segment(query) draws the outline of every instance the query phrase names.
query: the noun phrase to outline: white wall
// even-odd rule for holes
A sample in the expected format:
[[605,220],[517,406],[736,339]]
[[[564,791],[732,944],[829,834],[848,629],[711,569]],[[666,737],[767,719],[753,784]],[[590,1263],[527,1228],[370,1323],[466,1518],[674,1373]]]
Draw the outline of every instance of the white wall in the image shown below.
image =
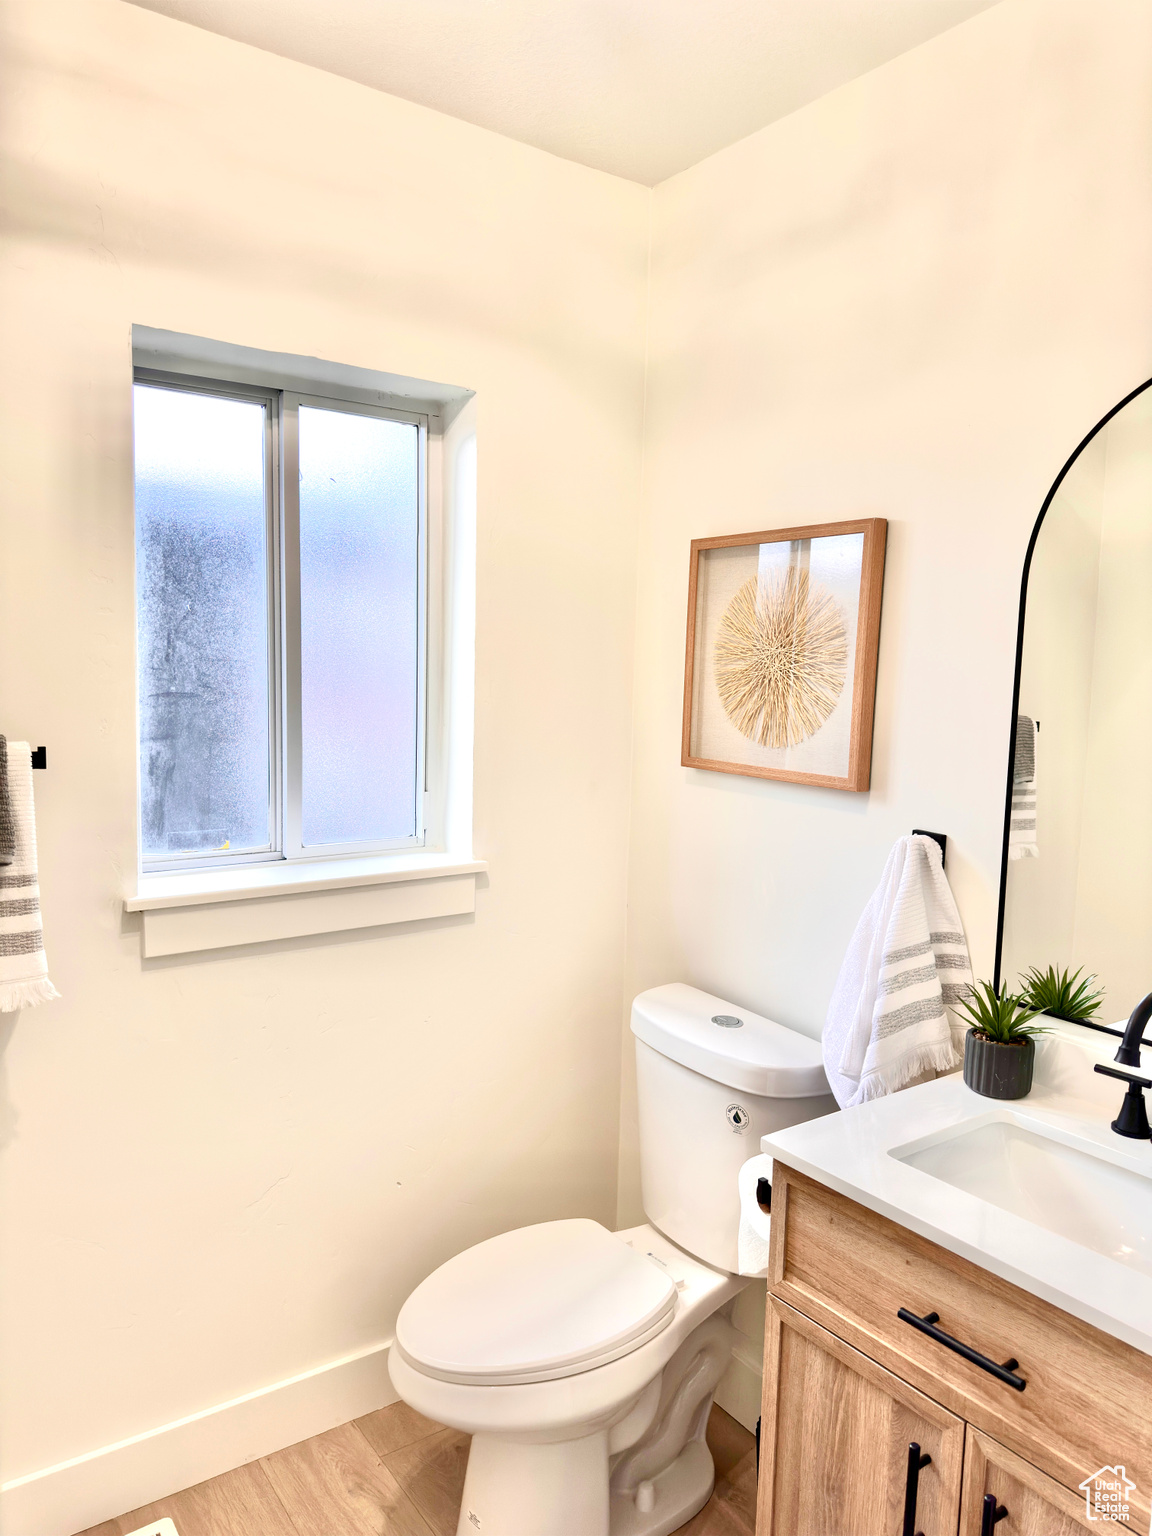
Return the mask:
[[[461,1246],[516,1224],[577,1213],[612,1221],[615,1203],[648,192],[381,94],[112,0],[10,0],[3,9],[3,133],[10,201],[0,399],[5,464],[0,567],[0,730],[48,746],[50,770],[36,776],[47,953],[63,1001],[3,1022],[2,1417],[4,1476],[13,1480],[364,1350],[374,1361],[256,1401],[221,1425],[200,1423],[144,1447],[15,1491],[2,1518],[13,1536],[59,1536],[387,1400],[380,1345],[413,1283]],[[491,868],[474,918],[146,963],[120,903],[135,868],[133,528],[130,444],[131,323],[463,385],[478,391],[479,463],[475,847]]]
[[[635,683],[636,722],[627,988],[684,978],[817,1036],[844,948],[894,838],[917,825],[949,834],[948,865],[980,976],[991,972],[1020,567],[1028,535],[1050,482],[1083,434],[1152,364],[1152,10],[1141,0],[1009,0],[665,183],[654,192],[650,351]],[[863,515],[890,519],[871,794],[855,795],[685,770],[678,763],[688,546],[692,537]],[[635,1128],[628,1086],[622,1126],[620,1220],[637,1212]]]

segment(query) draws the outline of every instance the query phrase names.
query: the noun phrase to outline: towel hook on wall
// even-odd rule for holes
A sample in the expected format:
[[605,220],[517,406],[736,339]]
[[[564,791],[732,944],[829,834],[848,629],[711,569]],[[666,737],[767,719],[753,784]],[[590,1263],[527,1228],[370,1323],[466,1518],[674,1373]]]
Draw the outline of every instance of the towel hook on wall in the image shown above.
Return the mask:
[[940,848],[941,852],[942,866],[946,858],[947,837],[945,834],[921,829],[913,829],[912,836],[924,836],[930,838],[936,842]]
[[40,746],[33,749],[31,753],[31,765],[33,769],[46,770],[47,765],[46,746]]

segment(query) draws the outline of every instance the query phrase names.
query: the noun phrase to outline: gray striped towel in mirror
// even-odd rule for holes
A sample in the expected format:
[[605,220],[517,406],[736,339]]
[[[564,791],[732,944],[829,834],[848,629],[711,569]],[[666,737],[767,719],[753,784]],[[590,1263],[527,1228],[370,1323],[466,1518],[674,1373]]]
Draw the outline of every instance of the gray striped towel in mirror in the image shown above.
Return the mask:
[[11,818],[13,851],[10,864],[0,866],[0,1012],[10,1012],[59,997],[49,977],[43,942],[34,811],[31,748],[27,742],[6,743],[8,802]]

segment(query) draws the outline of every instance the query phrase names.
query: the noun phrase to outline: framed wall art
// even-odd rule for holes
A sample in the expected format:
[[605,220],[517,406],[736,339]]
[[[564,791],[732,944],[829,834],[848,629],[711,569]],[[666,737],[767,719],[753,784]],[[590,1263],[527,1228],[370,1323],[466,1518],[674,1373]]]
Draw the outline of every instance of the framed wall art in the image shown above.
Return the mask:
[[691,547],[681,763],[696,768],[859,791],[869,788],[875,686],[887,524],[884,519],[867,519],[694,540]]

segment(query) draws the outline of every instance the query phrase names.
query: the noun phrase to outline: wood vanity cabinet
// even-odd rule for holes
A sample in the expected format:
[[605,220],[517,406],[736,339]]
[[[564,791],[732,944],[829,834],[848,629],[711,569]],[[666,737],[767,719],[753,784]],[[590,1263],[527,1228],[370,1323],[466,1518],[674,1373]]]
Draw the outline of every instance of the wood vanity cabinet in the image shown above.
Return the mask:
[[769,1520],[756,1528],[782,1536],[879,1535],[902,1532],[910,1444],[916,1443],[932,1460],[919,1477],[917,1511],[924,1531],[953,1531],[960,1500],[965,1422],[802,1315],[770,1297],[765,1367],[773,1371],[775,1434],[762,1432],[760,1486],[774,1488]]
[[[1146,1355],[776,1161],[774,1172],[757,1536],[986,1536],[986,1499],[1007,1512],[993,1527],[997,1536],[1059,1536],[1112,1529],[1148,1533],[1152,1487],[1152,1361]],[[1127,1525],[1089,1520],[1080,1483],[1102,1469],[1119,1466],[1131,1482]],[[968,1359],[941,1341],[943,1333],[980,1357]]]

